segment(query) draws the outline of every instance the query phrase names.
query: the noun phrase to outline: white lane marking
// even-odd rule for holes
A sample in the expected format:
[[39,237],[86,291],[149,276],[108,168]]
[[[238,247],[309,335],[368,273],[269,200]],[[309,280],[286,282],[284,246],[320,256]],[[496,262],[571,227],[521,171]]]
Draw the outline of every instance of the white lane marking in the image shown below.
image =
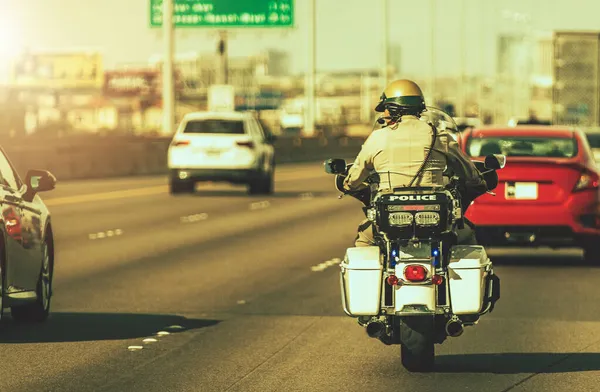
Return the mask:
[[208,218],[208,214],[206,213],[199,213],[201,214],[197,214],[181,217],[180,219],[181,223],[192,223],[207,220]]
[[260,201],[262,202],[258,202],[252,203],[250,205],[250,209],[253,210],[267,209],[271,205],[269,201]]
[[[143,344],[150,344],[159,342],[159,340],[155,338],[151,337],[149,337],[142,340]],[[183,330],[186,328],[185,327],[178,325],[172,325],[167,327],[164,329],[177,330]],[[128,350],[131,351],[138,351],[143,349],[145,347],[141,346],[128,346]],[[165,336],[170,335],[170,332],[164,331],[160,331],[155,334],[158,336]]]
[[303,200],[310,200],[314,199],[314,197],[313,193],[309,192],[308,193],[304,193],[300,195],[300,199]]
[[319,272],[323,271],[328,268],[335,265],[339,265],[341,263],[341,259],[339,258],[336,258],[332,259],[311,267],[312,272]]
[[115,229],[113,230],[109,230],[105,232],[92,233],[88,235],[89,240],[93,240],[107,238],[123,235],[123,230],[119,229]]
[[154,338],[147,338],[142,341],[145,343],[153,343],[158,342],[158,340]]

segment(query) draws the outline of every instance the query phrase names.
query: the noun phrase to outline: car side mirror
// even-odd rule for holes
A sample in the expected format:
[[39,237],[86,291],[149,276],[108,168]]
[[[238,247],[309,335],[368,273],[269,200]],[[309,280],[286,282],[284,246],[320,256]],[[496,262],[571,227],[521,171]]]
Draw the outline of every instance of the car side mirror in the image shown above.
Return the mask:
[[344,159],[329,159],[324,162],[325,172],[329,174],[342,174],[346,172],[346,163]]
[[40,192],[44,192],[49,191],[55,189],[56,183],[56,179],[54,175],[48,171],[42,170],[37,170],[33,169],[28,171],[26,177],[25,181],[27,188],[25,195],[22,197],[27,201],[31,201],[36,194]]
[[498,170],[504,168],[506,164],[506,157],[505,155],[497,154],[493,154],[485,157],[485,161],[484,164],[486,169],[491,170]]

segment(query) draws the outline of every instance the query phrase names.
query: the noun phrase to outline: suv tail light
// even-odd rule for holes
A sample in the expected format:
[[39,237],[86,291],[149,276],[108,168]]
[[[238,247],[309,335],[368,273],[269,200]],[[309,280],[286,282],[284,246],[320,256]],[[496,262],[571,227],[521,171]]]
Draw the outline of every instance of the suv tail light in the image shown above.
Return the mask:
[[573,190],[573,192],[583,191],[584,190],[597,189],[599,186],[599,178],[597,174],[592,172],[584,171],[581,175],[576,184]]
[[181,140],[177,141],[174,141],[170,144],[175,147],[180,146],[186,146],[190,145],[190,141],[188,140]]
[[243,147],[247,147],[251,149],[254,148],[254,142],[250,141],[238,141],[236,144],[239,146]]
[[411,282],[421,282],[427,279],[427,271],[424,266],[418,265],[409,265],[404,269],[404,273],[405,279]]

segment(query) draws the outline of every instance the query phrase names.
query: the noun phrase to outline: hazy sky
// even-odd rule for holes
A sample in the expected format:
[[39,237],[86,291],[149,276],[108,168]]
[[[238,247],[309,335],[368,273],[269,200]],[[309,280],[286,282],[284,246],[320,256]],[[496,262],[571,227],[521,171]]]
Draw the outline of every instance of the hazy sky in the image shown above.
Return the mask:
[[[519,31],[546,32],[556,29],[600,30],[600,0],[595,0],[388,0],[390,11],[390,46],[401,46],[401,71],[407,75],[428,75],[432,69],[432,21],[435,22],[434,35],[435,45],[436,75],[453,74],[464,64],[467,73],[483,72],[492,73],[495,66],[495,35],[499,32]],[[162,52],[160,30],[149,27],[149,0],[0,0],[0,46],[8,43],[10,47],[26,46],[45,49],[91,48],[98,49],[105,55],[105,69],[124,63],[145,63],[151,55]],[[382,0],[317,0],[317,68],[321,70],[356,69],[380,66],[382,49]],[[295,29],[262,30],[236,30],[229,44],[230,56],[246,56],[268,48],[291,50],[293,73],[302,72],[306,66],[308,6],[306,0],[296,0],[296,25]],[[176,52],[216,51],[217,30],[195,29],[177,30]],[[512,20],[507,16],[512,13],[528,14],[529,20]]]

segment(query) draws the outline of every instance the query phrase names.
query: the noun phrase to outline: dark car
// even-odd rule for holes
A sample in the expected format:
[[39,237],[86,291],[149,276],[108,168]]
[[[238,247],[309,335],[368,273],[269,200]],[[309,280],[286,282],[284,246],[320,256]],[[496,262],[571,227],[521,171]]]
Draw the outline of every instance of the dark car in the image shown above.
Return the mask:
[[0,318],[5,308],[11,308],[11,316],[17,321],[41,322],[47,319],[51,303],[54,260],[54,241],[49,210],[37,193],[54,189],[57,180],[50,172],[42,170],[29,170],[24,181],[20,178],[4,151],[0,148],[0,213],[2,222],[0,229]]

